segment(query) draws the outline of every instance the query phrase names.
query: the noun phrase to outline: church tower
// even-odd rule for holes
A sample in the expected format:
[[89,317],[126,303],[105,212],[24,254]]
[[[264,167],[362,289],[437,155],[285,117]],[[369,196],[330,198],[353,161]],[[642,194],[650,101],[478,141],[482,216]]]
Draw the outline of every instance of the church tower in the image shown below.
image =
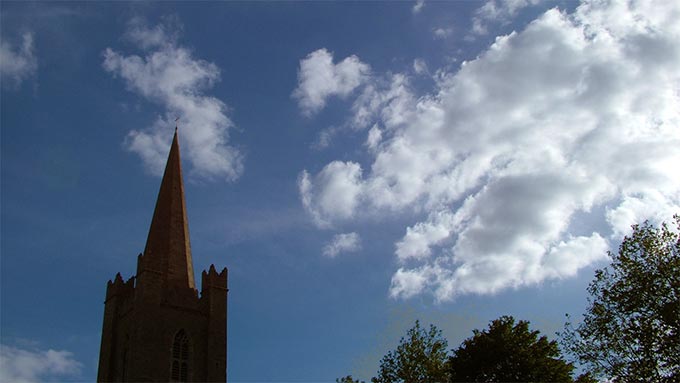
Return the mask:
[[200,297],[195,286],[178,139],[176,128],[159,192],[144,252],[137,257],[137,274],[124,282],[119,272],[107,286],[97,382],[226,382],[227,324],[227,268],[218,273],[213,265],[202,273]]

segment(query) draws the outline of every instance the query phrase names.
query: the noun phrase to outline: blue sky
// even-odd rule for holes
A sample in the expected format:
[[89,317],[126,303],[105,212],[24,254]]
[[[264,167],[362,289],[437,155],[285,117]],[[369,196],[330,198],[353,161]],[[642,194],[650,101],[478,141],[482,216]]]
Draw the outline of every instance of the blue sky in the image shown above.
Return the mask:
[[586,305],[585,287],[632,224],[646,219],[659,223],[680,211],[680,181],[675,170],[680,160],[680,7],[672,2],[554,2],[496,0],[484,2],[310,2],[0,3],[1,145],[1,355],[3,380],[92,381],[96,375],[106,282],[120,272],[126,278],[134,274],[137,255],[143,248],[177,115],[179,127],[194,264],[197,273],[213,264],[229,268],[228,378],[233,382],[329,382],[348,373],[366,380],[416,319],[439,326],[453,347],[498,316],[508,314],[526,320],[552,338],[562,327],[565,312],[578,317]]

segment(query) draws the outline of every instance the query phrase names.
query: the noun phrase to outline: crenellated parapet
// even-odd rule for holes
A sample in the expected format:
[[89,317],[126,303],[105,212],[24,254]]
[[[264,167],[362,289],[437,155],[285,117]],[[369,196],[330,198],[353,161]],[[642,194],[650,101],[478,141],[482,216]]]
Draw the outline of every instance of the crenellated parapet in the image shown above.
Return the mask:
[[201,298],[200,296],[201,306],[204,314],[208,316],[210,321],[217,320],[218,322],[226,320],[226,303],[228,291],[227,285],[228,281],[228,271],[225,267],[219,274],[212,264],[208,271],[203,271],[202,274]]
[[202,309],[207,321],[207,347],[213,359],[205,364],[206,381],[226,381],[226,374],[227,346],[226,341],[227,319],[228,269],[224,268],[218,273],[214,265],[211,265],[208,270],[202,272],[202,288],[200,301]]
[[227,290],[228,282],[228,271],[226,267],[219,273],[216,270],[214,264],[211,265],[208,271],[202,271],[202,294],[204,294],[211,289]]
[[117,273],[113,281],[109,280],[107,284],[106,301],[108,301],[114,297],[118,297],[124,299],[134,295],[135,281],[134,277],[129,278],[128,281],[124,281],[120,273]]

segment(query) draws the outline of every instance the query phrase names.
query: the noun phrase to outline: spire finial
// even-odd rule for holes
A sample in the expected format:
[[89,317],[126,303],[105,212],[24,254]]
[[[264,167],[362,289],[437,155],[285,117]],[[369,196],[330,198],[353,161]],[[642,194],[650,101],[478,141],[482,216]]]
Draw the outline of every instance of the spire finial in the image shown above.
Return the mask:
[[175,132],[177,132],[178,128],[178,122],[180,119],[180,117],[179,116],[175,118]]

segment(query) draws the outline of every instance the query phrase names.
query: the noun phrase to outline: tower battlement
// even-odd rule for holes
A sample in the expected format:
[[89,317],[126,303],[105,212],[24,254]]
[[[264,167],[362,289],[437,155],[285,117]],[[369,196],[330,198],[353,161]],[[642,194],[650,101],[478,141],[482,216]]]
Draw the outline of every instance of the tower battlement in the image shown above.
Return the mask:
[[129,278],[128,281],[124,282],[122,276],[118,272],[113,280],[109,280],[107,284],[106,301],[107,301],[116,296],[126,298],[134,294],[134,290],[135,278],[133,277]]
[[218,274],[215,267],[212,263],[208,271],[202,271],[202,282],[201,284],[202,292],[204,292],[211,288],[215,288],[223,290],[227,290],[228,278],[228,271],[226,267]]

